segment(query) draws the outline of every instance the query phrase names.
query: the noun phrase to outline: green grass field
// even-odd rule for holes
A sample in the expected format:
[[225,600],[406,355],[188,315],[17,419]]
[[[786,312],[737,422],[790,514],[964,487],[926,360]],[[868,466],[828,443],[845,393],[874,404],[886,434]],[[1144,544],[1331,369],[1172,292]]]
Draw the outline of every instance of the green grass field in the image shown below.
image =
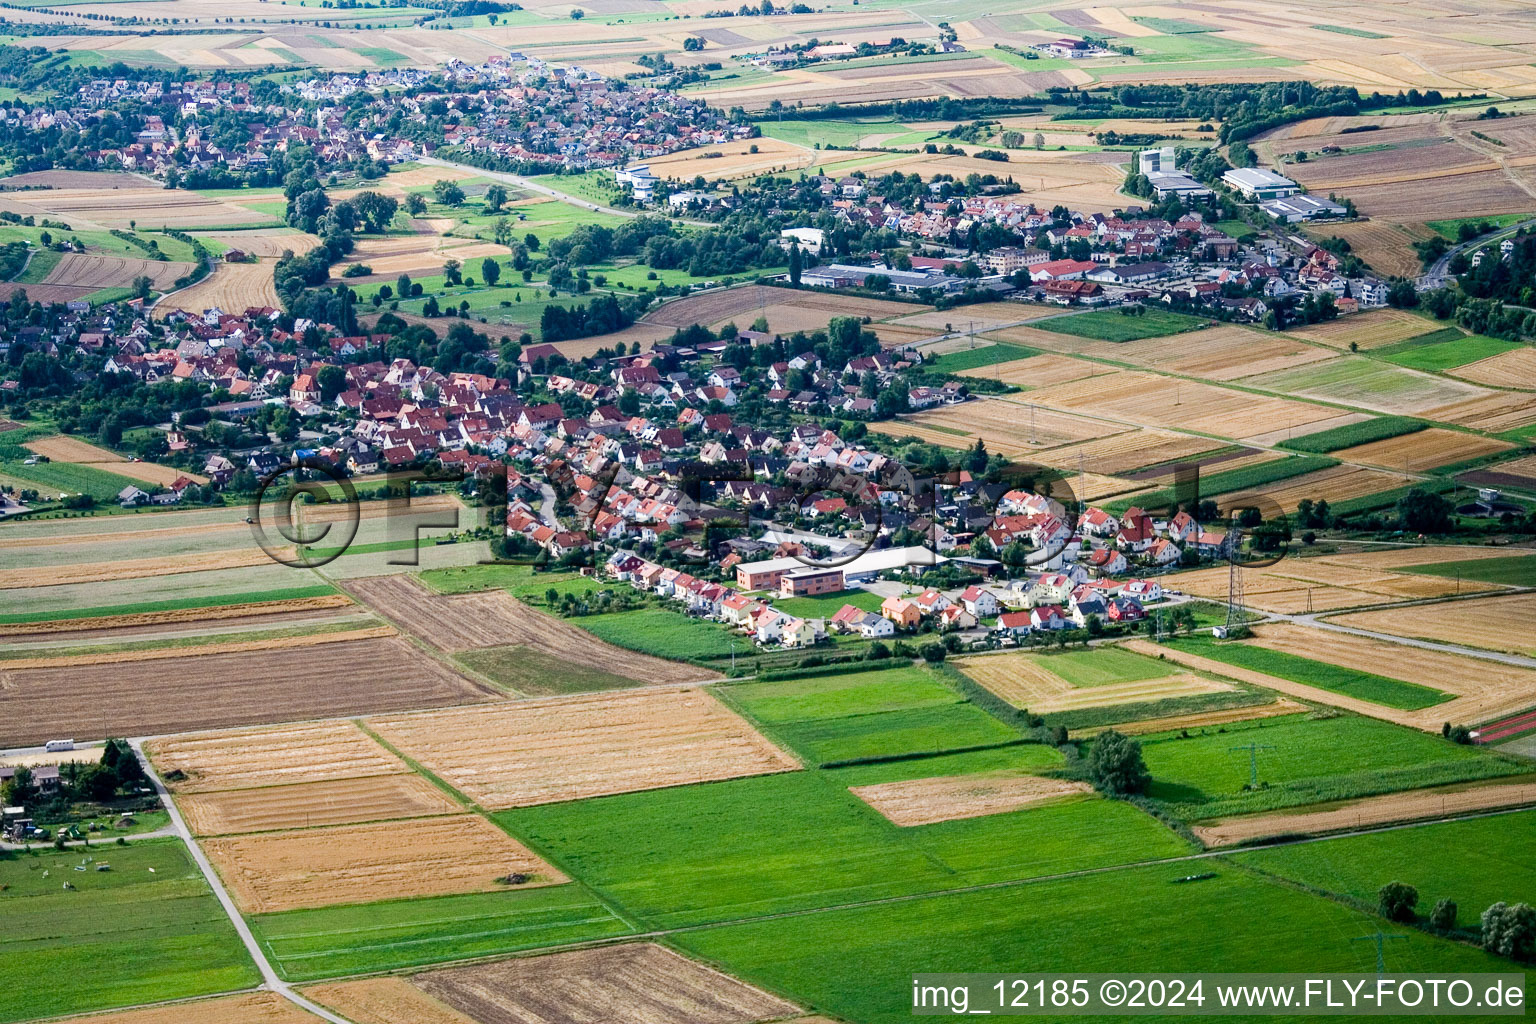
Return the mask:
[[1244,384],[1282,394],[1312,398],[1343,405],[1368,408],[1389,401],[1401,407],[1411,407],[1405,403],[1444,404],[1446,397],[1444,380],[1363,356],[1344,355],[1323,363],[1270,373],[1245,380]]
[[[1151,867],[803,916],[705,929],[674,937],[679,946],[750,982],[790,996],[811,1010],[866,1024],[908,1024],[912,1019],[912,974],[927,972],[971,972],[1082,971],[1115,972],[1134,964],[1137,971],[1329,971],[1358,973],[1374,971],[1374,948],[1351,939],[1373,933],[1382,922],[1338,903],[1251,875],[1238,867],[1207,863]],[[1509,963],[1477,950],[1413,932],[1409,941],[1390,945],[1387,964],[1392,971],[1509,970]],[[1214,869],[1216,878],[1184,885],[1173,884],[1178,877]]]
[[[1475,748],[1377,720],[1347,715],[1325,718],[1296,715],[1233,726],[1187,738],[1171,735],[1142,739],[1143,754],[1154,781],[1149,796],[1164,803],[1172,813],[1189,821],[1520,773],[1530,769]],[[1260,788],[1249,792],[1250,760],[1246,751],[1232,749],[1254,743],[1275,748],[1257,752]]]
[[1160,678],[1172,674],[1179,668],[1175,665],[1112,646],[1086,650],[1038,655],[1039,664],[1077,687],[1087,687]]
[[913,667],[805,679],[741,684],[722,690],[721,694],[776,737],[814,764],[928,753],[1006,743],[1020,739],[1018,731],[969,702],[935,671]]
[[1405,710],[1415,710],[1433,706],[1451,700],[1454,695],[1415,683],[1311,659],[1302,655],[1236,642],[1217,642],[1207,637],[1190,637],[1176,641],[1180,646],[1202,655],[1225,663],[1306,684],[1389,707]]
[[[1200,495],[1206,497],[1259,487],[1337,465],[1337,460],[1312,455],[1294,457],[1263,462],[1231,470],[1202,474],[1199,481]],[[1180,497],[1172,486],[1150,492],[1108,501],[1104,507],[1115,512],[1122,511],[1131,504],[1153,509],[1164,508]]]
[[[0,1021],[12,1021],[226,991],[256,984],[260,979],[225,914],[178,839],[138,841],[124,847],[98,845],[89,849],[17,854],[0,860],[0,959],[6,984],[0,987]],[[109,871],[94,870],[102,862],[111,866]]]
[[997,365],[1030,357],[1039,353],[1028,347],[1003,343],[997,343],[973,349],[968,349],[947,353],[925,363],[925,369],[941,373],[952,373]]
[[[583,616],[570,619],[571,623],[616,646],[675,660],[718,658],[731,656],[733,637],[723,625],[700,620],[666,608],[648,607],[630,611]],[[752,651],[751,641],[735,638],[735,650],[742,655]]]
[[1133,316],[1111,311],[1101,311],[1050,318],[1031,325],[1051,332],[1113,342],[1123,342],[1185,332],[1204,326],[1208,321],[1182,314],[1147,308],[1145,314]]
[[60,462],[39,462],[33,465],[24,465],[22,461],[0,462],[0,473],[36,484],[42,488],[70,494],[85,493],[101,501],[112,501],[125,486],[137,486],[148,490],[148,485],[89,465]]
[[1386,360],[1400,366],[1427,371],[1444,371],[1521,347],[1519,343],[1476,335],[1455,337],[1383,355]]
[[1418,913],[1426,915],[1440,897],[1457,901],[1461,927],[1476,927],[1479,913],[1495,901],[1536,902],[1536,845],[1528,840],[1536,831],[1536,810],[1409,828],[1237,855],[1234,859],[1253,868],[1374,906],[1379,888],[1389,881],[1403,881],[1419,889]]
[[532,889],[381,902],[286,912],[252,917],[251,926],[275,966],[289,980],[311,980],[345,974],[391,969],[622,935],[632,930],[579,883]]
[[882,604],[882,597],[867,590],[856,589],[818,596],[793,598],[774,598],[771,606],[787,614],[804,618],[829,618],[848,603],[867,611],[877,612]]
[[1536,583],[1536,555],[1512,555],[1507,557],[1438,563],[1405,567],[1401,571],[1418,574],[1460,578],[1478,582],[1527,586]]
[[1280,442],[1280,446],[1297,451],[1320,454],[1414,432],[1425,428],[1428,424],[1422,420],[1401,416],[1382,416],[1360,422],[1304,435]]
[[[1089,798],[1010,813],[907,828],[896,827],[847,790],[850,785],[954,771],[954,761],[935,759],[867,767],[862,776],[812,770],[513,810],[495,816],[505,826],[624,909],[645,926],[676,926],[806,909],[1145,858],[1177,855],[1188,849],[1184,841],[1128,804]],[[1059,755],[1040,747],[1018,747],[1014,765],[1035,771]]]

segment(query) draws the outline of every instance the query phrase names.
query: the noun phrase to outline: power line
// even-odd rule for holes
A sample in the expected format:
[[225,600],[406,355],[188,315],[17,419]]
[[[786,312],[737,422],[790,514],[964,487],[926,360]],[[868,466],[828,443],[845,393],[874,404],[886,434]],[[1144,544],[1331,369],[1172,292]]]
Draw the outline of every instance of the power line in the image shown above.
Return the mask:
[[1257,753],[1262,750],[1276,750],[1276,746],[1251,743],[1243,746],[1236,746],[1229,748],[1229,752],[1241,752],[1246,751],[1250,757],[1250,767],[1251,771],[1250,788],[1256,788],[1258,783],[1257,762]]
[[1376,949],[1377,974],[1385,974],[1384,946],[1387,941],[1408,941],[1408,936],[1400,934],[1384,934],[1379,929],[1372,935],[1350,939],[1354,942],[1374,942]]

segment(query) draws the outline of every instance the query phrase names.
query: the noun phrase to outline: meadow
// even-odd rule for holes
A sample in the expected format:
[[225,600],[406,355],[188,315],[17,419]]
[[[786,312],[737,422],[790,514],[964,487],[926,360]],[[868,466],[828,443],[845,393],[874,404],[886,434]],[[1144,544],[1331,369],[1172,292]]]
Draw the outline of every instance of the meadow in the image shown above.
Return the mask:
[[1302,683],[1401,710],[1417,710],[1450,701],[1455,695],[1414,683],[1311,659],[1302,655],[1239,643],[1223,643],[1200,637],[1190,637],[1175,642],[1199,654],[1225,663]]
[[1536,555],[1510,555],[1512,556],[1466,561],[1455,561],[1405,567],[1401,571],[1418,574],[1460,578],[1466,580],[1486,583],[1528,586],[1536,582]]
[[1206,320],[1177,313],[1147,308],[1143,314],[1133,316],[1107,310],[1050,318],[1031,325],[1050,332],[1112,342],[1124,342],[1185,332],[1206,326]]
[[[1179,818],[1198,820],[1519,773],[1529,768],[1473,747],[1456,745],[1442,738],[1377,720],[1340,714],[1332,717],[1297,715],[1253,722],[1186,738],[1176,734],[1143,738],[1143,754],[1154,781],[1148,794]],[[1244,748],[1251,744],[1274,748],[1257,752],[1259,789],[1249,791],[1250,755]]]
[[674,660],[688,660],[730,657],[734,648],[741,655],[752,654],[752,642],[743,638],[735,638],[721,625],[696,619],[666,608],[649,607],[625,612],[579,616],[569,622],[616,646]]
[[[0,855],[0,958],[7,984],[0,986],[0,1020],[11,1021],[219,992],[254,985],[260,979],[223,911],[178,839],[142,840],[127,845]],[[62,890],[61,883],[72,883],[74,891]],[[94,870],[107,863],[111,870]]]
[[1419,889],[1419,914],[1426,914],[1441,897],[1457,901],[1461,927],[1476,927],[1478,914],[1495,901],[1536,902],[1536,847],[1528,840],[1536,828],[1536,809],[1341,838],[1330,841],[1235,855],[1234,860],[1245,866],[1373,906],[1380,886],[1390,881],[1402,881]]
[[823,764],[930,753],[1019,742],[1018,731],[965,699],[936,672],[922,668],[904,668],[808,679],[738,684],[719,691],[723,699],[736,706],[765,730],[811,763]]
[[[1377,350],[1373,354],[1399,366],[1426,371],[1444,371],[1522,347],[1519,343],[1481,336],[1466,336],[1457,331],[1454,337],[1413,345],[1414,338],[1403,344],[1410,347],[1394,346],[1393,350]],[[1443,333],[1434,332],[1426,337],[1427,340]]]
[[1023,359],[1039,354],[1036,350],[1023,346],[998,342],[981,348],[964,349],[946,353],[936,358],[925,362],[925,369],[940,373],[952,373],[992,366]]
[[[1214,867],[1208,863],[1145,867],[1086,878],[1041,881],[1002,888],[705,929],[674,937],[676,944],[747,981],[789,994],[811,1009],[867,1024],[902,1024],[911,1020],[911,974],[922,972],[1013,972],[1062,970],[1112,972],[1134,963],[1138,971],[1315,971],[1364,972],[1374,969],[1374,949],[1351,939],[1374,932],[1380,920],[1355,910],[1229,866],[1214,866],[1216,877],[1183,885],[1173,884],[1178,878]],[[1472,948],[1415,933],[1407,943],[1393,943],[1388,955],[1391,970],[1504,970],[1508,964]]]
[[[1186,843],[1132,806],[1091,797],[1022,811],[899,829],[845,788],[940,769],[926,760],[902,761],[888,774],[868,765],[861,774],[805,771],[520,809],[496,814],[496,820],[567,872],[575,874],[647,927],[670,927],[815,908],[1182,853]],[[1027,766],[1040,764],[1041,750],[1020,754]]]
[[1172,674],[1177,670],[1176,666],[1112,646],[1079,651],[1053,653],[1040,656],[1040,665],[1076,687],[1090,687],[1158,678]]
[[276,968],[289,980],[310,980],[341,975],[415,966],[451,960],[624,935],[632,930],[579,882],[556,886],[495,893],[478,893],[292,911],[252,917],[249,923]]

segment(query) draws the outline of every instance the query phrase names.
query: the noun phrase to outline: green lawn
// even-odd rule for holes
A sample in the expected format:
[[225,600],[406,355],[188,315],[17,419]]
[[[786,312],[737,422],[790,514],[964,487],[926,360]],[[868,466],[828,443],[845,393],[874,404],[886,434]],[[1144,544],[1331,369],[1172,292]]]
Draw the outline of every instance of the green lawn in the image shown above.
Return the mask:
[[1145,312],[1139,315],[1129,315],[1113,311],[1099,311],[1083,314],[1061,316],[1040,321],[1032,326],[1056,333],[1113,342],[1123,342],[1185,332],[1205,326],[1209,322],[1200,318],[1145,307]]
[[[260,979],[228,919],[178,839],[135,841],[124,847],[101,844],[87,850],[46,851],[35,854],[0,855],[0,961],[7,984],[0,986],[0,1021],[13,1021],[213,993],[255,985]],[[110,871],[94,870],[105,862]]]
[[278,970],[289,980],[309,980],[346,974],[392,969],[622,935],[632,930],[579,883],[522,890],[403,900],[294,911],[251,917],[250,925]]
[[1419,574],[1455,577],[1478,582],[1527,586],[1536,583],[1536,555],[1513,555],[1505,557],[1446,562],[1405,567],[1399,571]]
[[997,365],[1030,357],[1038,354],[1035,349],[1006,343],[995,343],[977,348],[960,350],[944,354],[935,359],[925,362],[925,369],[940,373],[952,373]]
[[[1143,754],[1153,778],[1150,796],[1164,803],[1172,814],[1187,820],[1198,820],[1520,773],[1530,769],[1484,751],[1374,719],[1345,715],[1320,719],[1300,714],[1255,722],[1185,738],[1173,734],[1142,739]],[[1232,748],[1256,744],[1275,748],[1257,752],[1260,789],[1246,792],[1250,777],[1249,753]]]
[[1235,860],[1258,870],[1374,905],[1381,885],[1394,880],[1414,885],[1419,891],[1418,913],[1426,915],[1438,899],[1448,898],[1458,902],[1460,926],[1475,928],[1481,911],[1496,901],[1536,903],[1536,844],[1529,840],[1536,832],[1536,809],[1516,813],[1414,827],[1238,855]]
[[[631,611],[582,616],[568,621],[614,645],[665,658],[678,660],[729,657],[732,652],[732,634],[722,625],[688,617],[682,613],[663,608],[649,607]],[[734,650],[743,655],[752,653],[752,643],[737,637]]]
[[[667,927],[798,910],[1182,853],[1188,849],[1184,841],[1132,806],[1091,797],[1017,812],[899,829],[846,789],[856,781],[836,773],[812,770],[520,809],[495,815],[503,825],[626,910],[644,926]],[[1041,748],[1017,748],[1026,771],[1040,764]],[[903,762],[908,771],[935,770],[928,761]]]
[[[796,1000],[810,1010],[865,1024],[911,1024],[911,975],[924,972],[1125,971],[1130,964],[1138,971],[1303,972],[1373,972],[1376,952],[1369,943],[1350,941],[1384,926],[1378,919],[1320,897],[1258,878],[1230,865],[1206,862],[1145,868],[817,914],[705,929],[674,937],[676,944],[741,978]],[[1388,967],[1394,971],[1505,971],[1509,963],[1472,948],[1411,931],[1409,941],[1388,945]],[[1173,884],[1178,877],[1214,869],[1216,878],[1184,885]]]
[[844,605],[851,604],[866,611],[878,612],[882,603],[882,597],[867,590],[853,589],[830,594],[807,597],[772,599],[772,606],[788,615],[804,618],[829,618],[837,613]]
[[[1301,655],[1238,642],[1218,642],[1206,637],[1190,637],[1177,641],[1180,646],[1204,656],[1243,668],[1314,686],[1351,697],[1402,710],[1417,710],[1450,701],[1454,695],[1415,683],[1311,659]],[[1391,671],[1391,666],[1383,665],[1383,671]]]
[[1280,442],[1281,446],[1298,451],[1320,454],[1422,430],[1428,425],[1426,421],[1404,416],[1381,416],[1359,422],[1304,435]]
[[739,684],[721,691],[723,696],[812,763],[822,764],[995,745],[1020,740],[1018,731],[969,702],[936,671],[911,667],[804,679]]
[[1075,687],[1087,687],[1152,679],[1170,675],[1180,668],[1175,665],[1112,646],[1086,650],[1038,655],[1040,666],[1064,678]]

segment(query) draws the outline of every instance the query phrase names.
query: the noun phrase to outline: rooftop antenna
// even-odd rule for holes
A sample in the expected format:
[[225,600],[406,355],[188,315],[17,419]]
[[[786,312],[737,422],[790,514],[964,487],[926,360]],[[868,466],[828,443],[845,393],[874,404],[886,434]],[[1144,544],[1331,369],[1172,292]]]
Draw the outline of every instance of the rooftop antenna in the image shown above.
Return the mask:
[[1373,934],[1368,936],[1353,938],[1351,942],[1374,942],[1376,949],[1376,967],[1378,975],[1385,974],[1384,946],[1387,941],[1408,941],[1408,937],[1401,934],[1384,934],[1379,929]]
[[1236,746],[1229,748],[1229,752],[1248,752],[1250,759],[1250,788],[1256,788],[1258,783],[1257,764],[1257,753],[1262,750],[1275,750],[1276,746],[1252,743],[1242,746]]

